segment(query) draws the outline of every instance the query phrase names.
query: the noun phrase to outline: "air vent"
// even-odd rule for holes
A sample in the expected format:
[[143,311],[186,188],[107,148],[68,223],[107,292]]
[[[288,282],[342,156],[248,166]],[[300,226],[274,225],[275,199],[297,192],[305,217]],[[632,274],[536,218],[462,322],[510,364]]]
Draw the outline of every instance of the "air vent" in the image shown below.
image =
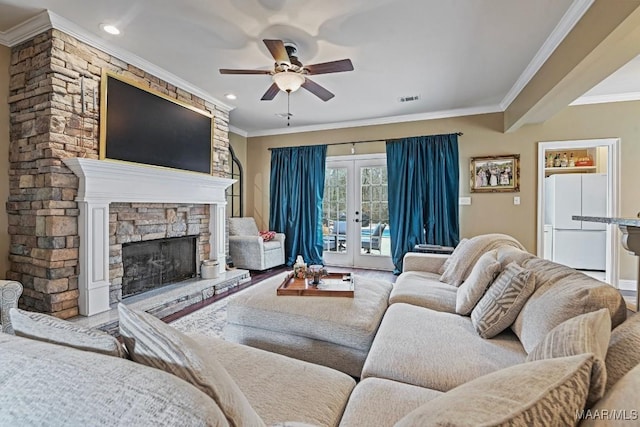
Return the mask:
[[420,96],[418,95],[414,95],[412,96],[400,97],[399,100],[400,103],[416,101],[420,99]]

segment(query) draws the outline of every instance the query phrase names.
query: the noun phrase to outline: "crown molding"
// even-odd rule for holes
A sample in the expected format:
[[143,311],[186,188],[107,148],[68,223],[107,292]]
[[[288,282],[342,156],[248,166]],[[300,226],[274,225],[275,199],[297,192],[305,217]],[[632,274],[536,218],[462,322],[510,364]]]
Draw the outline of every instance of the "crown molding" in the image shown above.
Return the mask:
[[605,103],[622,102],[629,101],[635,101],[640,100],[640,92],[630,92],[628,93],[609,94],[603,95],[592,95],[582,96],[578,98],[569,105],[572,106],[585,105]]
[[52,27],[65,33],[70,35],[79,40],[105,52],[127,63],[143,70],[173,85],[214,104],[218,108],[228,114],[234,107],[227,104],[212,96],[200,88],[186,81],[164,69],[128,51],[115,46],[107,41],[95,35],[90,33],[83,28],[68,20],[50,11],[48,11]]
[[484,114],[495,113],[503,111],[499,105],[490,105],[488,106],[473,107],[433,112],[384,117],[380,118],[349,121],[287,128],[260,130],[247,132],[248,137],[268,136],[328,130],[348,128],[380,125],[419,121]]
[[505,111],[507,108],[524,88],[540,69],[555,50],[591,6],[595,0],[574,0],[569,8],[559,22],[515,83],[500,103],[502,111]]
[[53,28],[69,35],[108,54],[145,71],[208,102],[214,104],[216,108],[228,114],[234,107],[227,104],[212,96],[202,89],[158,66],[128,51],[115,46],[107,41],[91,33],[70,21],[48,10],[44,11],[4,32],[0,32],[0,43],[11,47],[30,39],[43,32]]
[[10,47],[15,46],[34,37],[39,34],[52,28],[48,12],[45,10],[21,23],[14,26],[6,31],[0,31],[0,44]]
[[246,138],[247,137],[249,136],[247,131],[244,130],[231,125],[229,125],[229,132],[239,135]]

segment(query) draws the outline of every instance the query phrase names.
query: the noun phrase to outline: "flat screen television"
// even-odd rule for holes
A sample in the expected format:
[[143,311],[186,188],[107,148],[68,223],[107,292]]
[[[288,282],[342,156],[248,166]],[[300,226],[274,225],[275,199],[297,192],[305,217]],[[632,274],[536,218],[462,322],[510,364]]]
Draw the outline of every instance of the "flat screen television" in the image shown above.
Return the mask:
[[213,130],[213,116],[207,112],[168,97],[141,84],[106,71],[102,76],[101,89],[100,141],[100,158],[130,162],[211,174]]

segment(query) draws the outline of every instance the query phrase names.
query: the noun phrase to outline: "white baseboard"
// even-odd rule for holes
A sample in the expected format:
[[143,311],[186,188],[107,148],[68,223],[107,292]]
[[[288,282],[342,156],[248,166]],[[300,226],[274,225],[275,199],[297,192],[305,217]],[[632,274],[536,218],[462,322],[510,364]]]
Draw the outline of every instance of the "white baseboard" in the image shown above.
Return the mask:
[[623,290],[636,291],[637,287],[637,285],[636,281],[632,280],[619,280],[618,283],[618,289]]

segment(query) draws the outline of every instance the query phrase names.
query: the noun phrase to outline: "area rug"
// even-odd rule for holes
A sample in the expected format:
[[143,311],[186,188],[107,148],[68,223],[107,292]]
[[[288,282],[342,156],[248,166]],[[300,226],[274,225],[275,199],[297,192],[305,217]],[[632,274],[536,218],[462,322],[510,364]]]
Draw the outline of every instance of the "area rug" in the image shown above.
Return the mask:
[[227,315],[227,305],[230,300],[250,289],[250,287],[224,298],[172,322],[169,323],[181,332],[190,333],[197,333],[222,338],[223,334],[223,330],[226,323]]

